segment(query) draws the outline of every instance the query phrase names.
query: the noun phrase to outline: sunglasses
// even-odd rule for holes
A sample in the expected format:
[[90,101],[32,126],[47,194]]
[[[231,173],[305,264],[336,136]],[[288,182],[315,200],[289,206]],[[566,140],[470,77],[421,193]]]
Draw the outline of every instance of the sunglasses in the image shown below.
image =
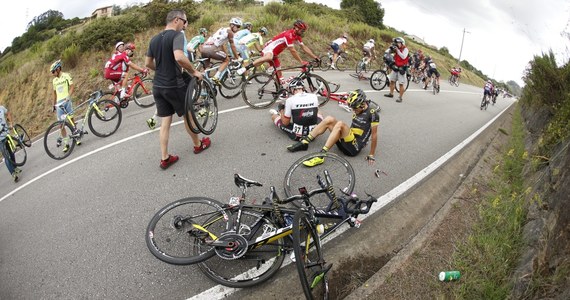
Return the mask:
[[183,21],[184,23],[185,26],[188,22],[187,20],[182,18],[178,17],[178,19]]

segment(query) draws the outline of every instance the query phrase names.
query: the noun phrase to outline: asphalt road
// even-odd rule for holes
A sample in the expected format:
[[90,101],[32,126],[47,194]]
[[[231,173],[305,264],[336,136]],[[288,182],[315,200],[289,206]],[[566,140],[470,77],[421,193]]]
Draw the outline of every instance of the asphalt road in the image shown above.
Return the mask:
[[[164,172],[159,167],[158,131],[148,131],[144,120],[152,114],[154,108],[142,109],[133,103],[123,111],[123,123],[116,134],[104,139],[88,134],[67,160],[54,161],[45,154],[41,140],[28,149],[28,161],[23,168],[21,181],[14,184],[6,171],[0,171],[0,299],[149,299],[154,298],[183,299],[199,295],[216,286],[193,266],[171,266],[158,260],[148,251],[144,239],[145,230],[149,220],[158,209],[171,202],[184,197],[201,195],[224,201],[238,192],[233,183],[234,172],[264,183],[264,187],[249,190],[250,199],[263,199],[273,184],[281,192],[284,175],[289,165],[306,152],[290,153],[284,148],[292,142],[272,125],[268,111],[247,108],[239,95],[236,99],[217,99],[220,110],[218,127],[212,136],[212,147],[199,155],[193,154],[190,140],[183,128],[182,119],[176,118],[171,133],[170,152],[180,156],[180,161]],[[479,111],[482,88],[463,85],[451,87],[442,79],[441,93],[435,96],[412,83],[401,104],[382,96],[386,91],[372,91],[368,82],[355,80],[345,72],[328,71],[320,73],[325,79],[341,83],[341,92],[361,88],[382,107],[376,165],[371,167],[366,164],[363,155],[348,159],[356,170],[357,190],[381,196],[423,169],[469,136],[511,104],[513,100],[500,98],[497,104],[486,111]],[[323,108],[323,113],[350,122],[351,114],[331,102]],[[309,151],[318,151],[326,140],[323,136],[311,144]],[[387,174],[377,179],[373,174],[377,168]]]

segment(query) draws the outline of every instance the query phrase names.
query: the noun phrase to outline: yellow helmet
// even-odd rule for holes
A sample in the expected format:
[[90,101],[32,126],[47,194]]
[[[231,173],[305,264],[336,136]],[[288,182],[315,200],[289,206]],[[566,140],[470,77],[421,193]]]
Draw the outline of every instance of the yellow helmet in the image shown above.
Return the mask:
[[347,100],[347,104],[352,108],[357,108],[359,107],[367,100],[365,92],[361,89],[359,89],[352,91],[348,96]]

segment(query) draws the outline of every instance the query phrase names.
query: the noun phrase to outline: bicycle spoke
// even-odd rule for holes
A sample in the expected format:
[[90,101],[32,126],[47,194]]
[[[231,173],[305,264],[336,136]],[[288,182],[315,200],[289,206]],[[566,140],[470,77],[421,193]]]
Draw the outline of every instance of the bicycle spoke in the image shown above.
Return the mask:
[[241,93],[244,100],[250,107],[258,109],[262,108],[266,108],[270,106],[280,97],[280,93],[285,90],[278,89],[279,85],[275,82],[274,77],[263,73],[257,73],[248,78],[242,85]]

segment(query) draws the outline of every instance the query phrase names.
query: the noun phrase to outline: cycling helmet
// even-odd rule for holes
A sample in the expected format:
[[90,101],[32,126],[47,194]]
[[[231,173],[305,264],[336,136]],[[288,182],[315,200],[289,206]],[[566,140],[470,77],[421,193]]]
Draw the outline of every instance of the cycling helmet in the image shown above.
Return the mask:
[[405,45],[405,40],[401,37],[396,37],[398,38],[394,38],[393,41],[395,43],[403,43],[401,44]]
[[348,39],[348,33],[343,33],[342,37],[346,39]]
[[125,50],[133,50],[133,52],[136,48],[134,43],[128,43],[126,44],[125,45]]
[[375,43],[374,39],[370,39],[369,42],[370,43],[374,44]]
[[58,60],[56,61],[51,65],[50,70],[51,73],[54,73],[57,69],[62,67],[62,63],[61,60]]
[[492,81],[491,80],[487,80],[487,84],[488,83],[492,84]]
[[206,28],[200,28],[199,30],[199,34],[207,34],[208,32]]
[[293,90],[298,89],[302,89],[304,88],[303,81],[298,79],[292,79],[289,84],[289,88],[293,93]]
[[123,43],[125,42],[120,41],[116,43],[115,47],[116,51],[118,47],[125,44]]
[[359,108],[366,100],[366,95],[363,90],[359,89],[356,90],[351,92],[350,92],[347,99],[347,104],[352,108]]
[[267,35],[268,33],[268,32],[267,28],[263,27],[261,27],[259,31],[260,32],[264,35]]
[[244,28],[246,28],[251,29],[253,26],[251,22],[246,22],[244,23],[243,24]]
[[236,17],[232,18],[231,17],[230,23],[229,21],[230,25],[234,25],[240,27],[243,25],[242,21],[240,21],[242,20]]
[[304,30],[308,29],[308,25],[303,21],[299,19],[297,20],[296,20],[294,24],[294,28],[295,28],[299,29]]

